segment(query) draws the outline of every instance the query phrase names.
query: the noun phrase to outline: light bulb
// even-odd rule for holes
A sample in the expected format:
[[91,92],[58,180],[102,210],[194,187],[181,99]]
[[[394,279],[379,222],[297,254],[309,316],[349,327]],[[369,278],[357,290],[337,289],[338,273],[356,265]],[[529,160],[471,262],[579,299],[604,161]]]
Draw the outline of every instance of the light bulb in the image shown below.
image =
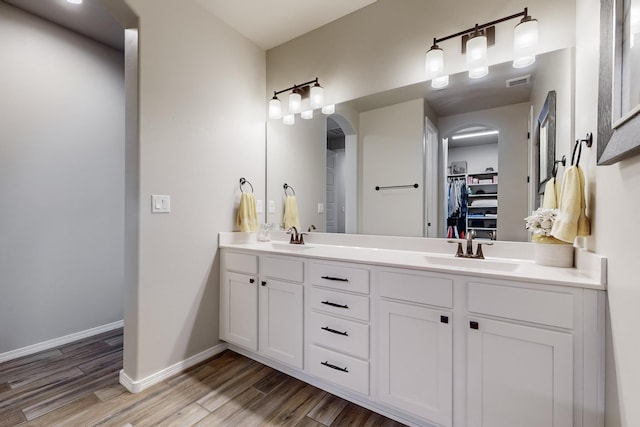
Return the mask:
[[308,98],[304,98],[302,102],[301,114],[301,118],[306,120],[314,118],[313,117],[313,110],[310,105],[311,105],[310,99]]
[[69,3],[74,4],[82,4],[83,2],[83,0],[65,0]]
[[534,63],[536,58],[536,52],[538,41],[538,24],[536,20],[526,16],[514,29],[514,55],[513,68],[522,68],[530,65]]

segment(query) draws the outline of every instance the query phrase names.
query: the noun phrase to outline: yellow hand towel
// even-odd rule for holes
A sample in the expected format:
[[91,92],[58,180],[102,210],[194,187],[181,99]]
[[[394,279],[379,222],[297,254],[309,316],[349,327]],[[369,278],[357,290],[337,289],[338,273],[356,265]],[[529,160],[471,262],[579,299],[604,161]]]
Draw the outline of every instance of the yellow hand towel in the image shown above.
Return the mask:
[[237,224],[242,232],[258,232],[258,221],[255,197],[253,193],[245,193],[243,192],[241,196],[237,217]]
[[586,206],[584,191],[584,175],[579,166],[571,166],[565,171],[558,202],[559,206],[559,212],[558,217],[552,228],[551,235],[558,239],[572,244],[577,236],[586,236],[590,234],[590,224],[585,212]]
[[556,178],[552,177],[547,182],[545,186],[543,201],[542,208],[555,209],[559,206],[557,200],[558,198],[558,186]]
[[298,211],[296,197],[291,195],[287,195],[285,201],[285,207],[284,211],[283,220],[285,231],[291,227],[295,227],[300,230]]

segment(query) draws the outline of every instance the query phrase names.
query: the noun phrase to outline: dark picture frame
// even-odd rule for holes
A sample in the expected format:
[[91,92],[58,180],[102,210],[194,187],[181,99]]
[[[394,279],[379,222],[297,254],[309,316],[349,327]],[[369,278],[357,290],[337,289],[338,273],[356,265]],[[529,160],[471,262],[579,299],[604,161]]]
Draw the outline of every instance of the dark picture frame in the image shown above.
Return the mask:
[[598,130],[597,165],[610,165],[633,156],[640,154],[640,110],[637,105],[624,115],[620,114],[621,107],[622,87],[621,81],[623,60],[622,55],[622,34],[624,26],[623,12],[623,0],[601,0],[600,27],[600,58],[598,102]]

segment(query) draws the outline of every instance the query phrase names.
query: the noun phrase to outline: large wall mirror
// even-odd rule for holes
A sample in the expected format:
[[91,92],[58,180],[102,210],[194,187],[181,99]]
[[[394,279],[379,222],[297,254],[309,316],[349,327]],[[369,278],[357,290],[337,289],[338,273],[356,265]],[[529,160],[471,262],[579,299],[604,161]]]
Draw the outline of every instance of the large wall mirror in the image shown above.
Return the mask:
[[295,189],[301,226],[305,230],[312,225],[319,231],[405,236],[447,237],[448,228],[451,175],[460,175],[469,186],[470,193],[479,200],[473,225],[496,230],[493,236],[500,240],[526,241],[528,237],[523,220],[536,205],[538,179],[535,141],[532,135],[549,91],[555,91],[558,102],[556,110],[556,126],[558,138],[572,140],[572,100],[573,49],[564,49],[539,55],[531,67],[516,70],[508,63],[491,66],[489,76],[471,81],[465,73],[451,76],[449,86],[443,90],[434,90],[426,81],[338,104],[334,115],[316,114],[311,120],[302,120],[297,116],[295,125],[287,126],[278,121],[269,121],[267,125],[267,199],[266,222],[281,224],[284,201],[283,183]]

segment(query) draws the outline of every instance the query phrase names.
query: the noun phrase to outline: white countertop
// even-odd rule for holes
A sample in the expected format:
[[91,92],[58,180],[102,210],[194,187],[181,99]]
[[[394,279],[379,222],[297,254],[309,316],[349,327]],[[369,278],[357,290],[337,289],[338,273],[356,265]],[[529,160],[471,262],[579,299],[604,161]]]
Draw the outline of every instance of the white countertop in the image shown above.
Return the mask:
[[[570,286],[602,290],[606,289],[606,258],[591,252],[576,248],[576,268],[561,268],[536,265],[532,259],[531,243],[499,242],[484,248],[485,260],[459,258],[455,258],[456,245],[449,244],[443,239],[407,238],[395,238],[372,236],[342,235],[338,237],[333,237],[324,233],[315,233],[305,237],[308,242],[304,245],[293,245],[289,244],[284,233],[276,233],[271,242],[258,242],[252,233],[220,233],[218,247],[284,255],[291,255],[315,259],[371,264],[381,266],[399,267],[465,275],[469,275]],[[379,241],[381,247],[371,247],[375,241]],[[508,258],[509,254],[519,258]],[[409,250],[401,249],[406,246]]]

